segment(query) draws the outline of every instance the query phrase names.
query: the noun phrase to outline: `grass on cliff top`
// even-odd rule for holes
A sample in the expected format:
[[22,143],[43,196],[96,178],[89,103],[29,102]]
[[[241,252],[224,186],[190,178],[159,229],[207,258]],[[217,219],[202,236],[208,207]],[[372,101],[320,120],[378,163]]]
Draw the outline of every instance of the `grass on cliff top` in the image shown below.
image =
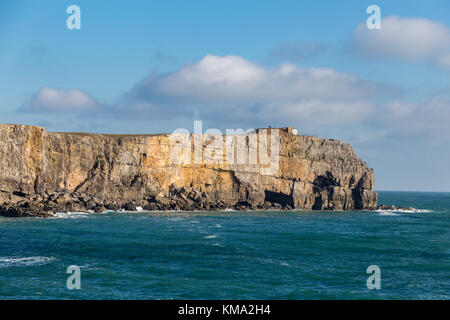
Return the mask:
[[[76,132],[48,132],[50,133],[81,136],[93,136],[97,135],[104,136],[120,138],[133,137],[143,137],[162,136],[168,136],[172,133],[167,133],[139,134],[120,134],[102,133],[98,133]],[[308,137],[310,138],[324,140],[325,138],[318,137],[317,135],[304,135],[300,134],[297,136],[304,137]],[[339,141],[341,140],[332,139],[330,138],[325,140],[335,141]]]

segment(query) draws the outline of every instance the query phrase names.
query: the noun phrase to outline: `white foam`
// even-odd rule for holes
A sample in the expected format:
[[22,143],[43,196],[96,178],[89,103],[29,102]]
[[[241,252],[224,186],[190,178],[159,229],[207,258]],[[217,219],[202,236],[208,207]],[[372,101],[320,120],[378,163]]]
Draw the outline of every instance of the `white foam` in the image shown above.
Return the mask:
[[136,209],[137,212],[141,212],[145,210],[140,206],[137,206]]
[[22,266],[27,266],[44,265],[52,262],[56,260],[54,257],[37,256],[33,256],[31,257],[0,257],[0,268],[4,268]]
[[410,213],[428,213],[432,212],[432,210],[422,209],[411,208],[411,210],[398,209],[397,211],[399,212]]
[[216,235],[209,235],[204,237],[206,239],[213,239],[219,237]]
[[58,213],[55,213],[54,216],[56,218],[88,218],[88,215],[92,213],[90,212],[62,212]]
[[382,212],[399,213],[428,213],[433,212],[432,210],[422,209],[411,208],[409,209],[403,209],[385,210],[375,210],[378,212]]
[[392,212],[386,211],[379,211],[379,215],[384,216],[400,216],[400,214]]

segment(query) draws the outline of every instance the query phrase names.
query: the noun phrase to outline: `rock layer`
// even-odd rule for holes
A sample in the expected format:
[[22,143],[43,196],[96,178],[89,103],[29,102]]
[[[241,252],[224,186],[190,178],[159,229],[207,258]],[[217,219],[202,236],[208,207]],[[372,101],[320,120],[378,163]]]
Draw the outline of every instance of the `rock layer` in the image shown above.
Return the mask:
[[[374,191],[374,173],[356,154],[351,146],[340,141],[293,134],[291,129],[269,129],[268,140],[277,133],[280,142],[277,154],[277,169],[267,172],[259,157],[249,165],[223,161],[227,151],[217,147],[214,141],[226,141],[226,136],[184,135],[192,141],[181,154],[176,154],[172,138],[169,134],[151,135],[119,135],[47,132],[42,127],[19,125],[0,125],[0,214],[6,216],[48,216],[55,212],[80,211],[128,210],[133,211],[140,207],[145,210],[211,210],[231,208],[240,210],[251,209],[271,209],[339,210],[374,209],[377,205],[377,195]],[[244,144],[233,145],[233,152],[248,152],[252,147],[248,134],[244,139]],[[200,141],[201,161],[194,161],[195,141]],[[275,153],[267,152],[273,161]],[[180,159],[188,160],[181,163]]]

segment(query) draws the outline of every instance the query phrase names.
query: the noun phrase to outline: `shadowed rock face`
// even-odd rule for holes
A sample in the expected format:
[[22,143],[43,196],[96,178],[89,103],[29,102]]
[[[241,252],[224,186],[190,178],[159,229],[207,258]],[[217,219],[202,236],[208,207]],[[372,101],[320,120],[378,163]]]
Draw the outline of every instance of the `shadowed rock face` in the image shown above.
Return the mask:
[[[0,125],[0,214],[7,216],[46,216],[55,212],[70,211],[135,210],[137,206],[147,210],[210,210],[232,208],[241,210],[250,209],[297,209],[332,210],[375,209],[377,204],[377,195],[374,191],[374,174],[356,154],[351,146],[340,141],[307,136],[297,136],[287,131],[276,129],[280,138],[279,157],[276,170],[269,172],[261,170],[264,166],[258,160],[255,164],[247,165],[211,160],[224,159],[225,151],[219,148],[211,148],[211,141],[226,141],[223,136],[201,136],[200,148],[203,152],[203,160],[197,163],[190,161],[181,164],[173,158],[173,144],[169,135],[113,135],[70,133],[51,133],[40,127],[17,125]],[[236,153],[248,151],[250,144],[248,138],[245,143],[234,147]],[[194,137],[188,136],[193,139],[190,148],[193,161]]]

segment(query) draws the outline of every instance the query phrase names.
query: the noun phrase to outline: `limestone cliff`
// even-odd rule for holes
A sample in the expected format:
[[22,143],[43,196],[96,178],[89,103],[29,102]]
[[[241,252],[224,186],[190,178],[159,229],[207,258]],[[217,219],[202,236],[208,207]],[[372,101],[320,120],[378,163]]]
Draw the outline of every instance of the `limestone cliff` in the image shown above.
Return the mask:
[[[154,135],[118,135],[46,132],[42,127],[18,125],[0,125],[0,214],[8,216],[49,215],[54,212],[69,211],[135,210],[137,206],[147,210],[210,210],[230,208],[243,209],[282,209],[333,210],[374,209],[377,204],[377,195],[374,191],[374,173],[356,154],[351,146],[340,141],[293,134],[291,130],[269,129],[268,137],[273,137],[276,132],[279,139],[279,149],[276,154],[267,152],[272,161],[276,155],[276,169],[265,170],[260,158],[250,164],[233,163],[222,161],[229,150],[218,148],[214,141],[225,141],[225,136],[184,136],[193,139],[183,153],[174,158],[174,145],[170,134]],[[244,148],[251,149],[251,137],[245,136],[244,145],[233,143],[233,152],[239,153]],[[194,161],[195,139],[200,139],[201,161]]]

